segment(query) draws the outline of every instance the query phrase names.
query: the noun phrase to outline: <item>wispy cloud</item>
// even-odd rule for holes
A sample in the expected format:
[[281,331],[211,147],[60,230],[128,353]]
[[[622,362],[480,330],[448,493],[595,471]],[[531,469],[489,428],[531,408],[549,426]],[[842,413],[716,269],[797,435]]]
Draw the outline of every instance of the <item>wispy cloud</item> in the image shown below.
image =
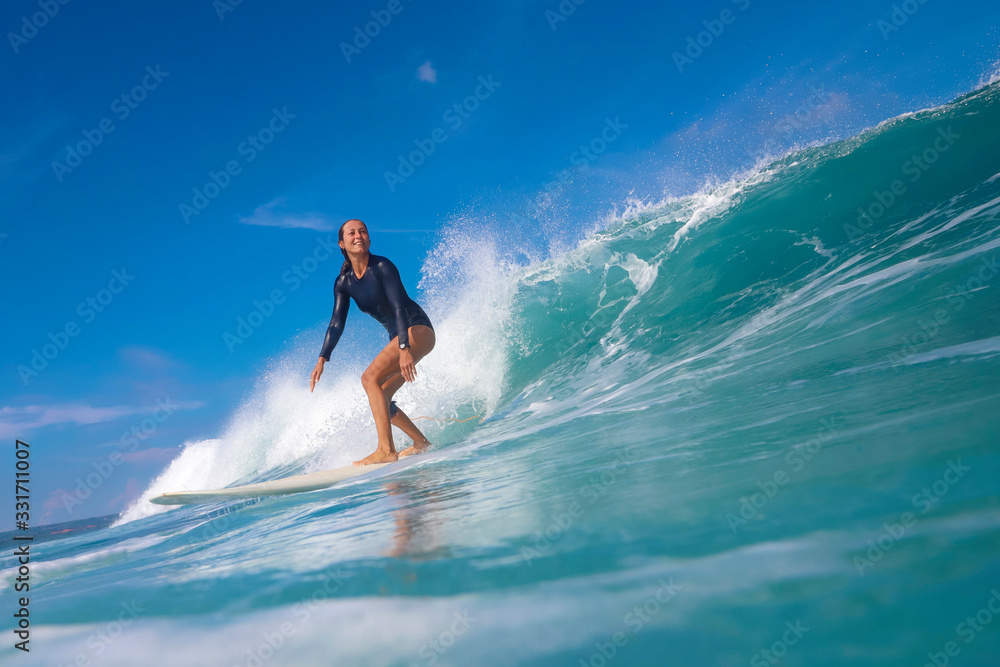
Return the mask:
[[310,229],[318,231],[330,231],[336,227],[331,220],[323,214],[314,212],[294,213],[283,210],[287,202],[287,197],[280,197],[260,206],[249,217],[241,217],[238,221],[242,224],[286,228]]
[[[82,404],[55,404],[51,405],[32,405],[16,407],[5,406],[0,409],[0,438],[26,437],[30,431],[43,427],[60,424],[86,425],[116,421],[125,417],[141,414],[149,414],[155,410],[157,406],[118,406],[98,407]],[[180,409],[192,409],[202,407],[205,403],[196,401],[170,403]]]
[[434,84],[437,84],[437,72],[434,68],[429,60],[425,62],[418,68],[416,73],[418,80]]
[[120,357],[131,366],[146,370],[162,370],[174,365],[174,362],[161,352],[152,348],[146,347],[139,345],[129,345],[119,349],[118,353]]
[[153,447],[145,449],[139,450],[132,452],[121,452],[122,456],[125,462],[137,464],[152,463],[164,463],[171,460],[178,455],[180,449],[174,448],[160,448]]
[[43,502],[42,507],[45,510],[50,510],[46,515],[47,516],[51,514],[51,510],[63,507],[62,498],[66,495],[72,495],[72,492],[63,488],[58,488],[53,490]]
[[420,233],[433,233],[440,232],[440,230],[432,229],[415,228],[413,229],[385,229],[378,228],[371,230],[373,233],[397,233],[401,234]]
[[56,510],[66,511],[64,500],[67,497],[74,498],[73,491],[62,488],[57,488],[50,492],[48,496],[43,500],[42,507],[44,513],[36,519],[36,523],[43,526],[55,522],[56,518],[55,514]]
[[127,504],[136,499],[142,490],[138,478],[130,478],[127,482],[124,492],[116,496],[109,501],[107,505],[107,510],[119,511],[125,508]]

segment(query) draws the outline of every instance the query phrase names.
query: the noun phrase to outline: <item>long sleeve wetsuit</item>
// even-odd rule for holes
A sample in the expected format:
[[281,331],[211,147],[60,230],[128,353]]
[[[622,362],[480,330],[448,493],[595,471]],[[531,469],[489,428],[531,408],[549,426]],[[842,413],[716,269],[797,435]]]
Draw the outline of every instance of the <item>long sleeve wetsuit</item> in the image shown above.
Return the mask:
[[408,327],[415,325],[432,326],[428,317],[416,302],[409,298],[402,284],[397,268],[386,257],[370,254],[367,269],[359,280],[349,266],[336,280],[334,288],[334,308],[330,324],[319,356],[328,360],[343,332],[351,297],[362,311],[372,316],[386,328],[390,340],[398,336],[400,346],[409,346]]

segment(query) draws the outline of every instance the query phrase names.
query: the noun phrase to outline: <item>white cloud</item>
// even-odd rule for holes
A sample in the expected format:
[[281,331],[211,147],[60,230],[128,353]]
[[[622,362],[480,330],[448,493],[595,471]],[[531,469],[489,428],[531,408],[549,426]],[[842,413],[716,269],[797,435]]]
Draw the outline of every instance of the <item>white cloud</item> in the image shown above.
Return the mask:
[[[30,431],[47,426],[59,424],[85,425],[115,421],[128,416],[152,413],[158,406],[118,406],[98,407],[82,404],[55,404],[51,405],[31,405],[16,407],[7,406],[0,408],[0,438],[23,437]],[[204,402],[169,402],[178,409],[189,409],[202,407]]]
[[120,494],[111,499],[107,505],[107,509],[113,511],[120,511],[124,509],[140,495],[142,488],[137,478],[131,478],[127,481],[125,490]]
[[162,370],[173,365],[172,361],[162,353],[155,349],[138,345],[129,345],[120,348],[118,352],[120,357],[131,365],[146,370]]
[[[121,453],[124,460],[129,463],[145,464],[148,463],[165,463],[176,457],[179,452],[179,448],[169,447],[159,448],[151,447],[146,449],[130,452],[126,451]],[[120,442],[115,444],[120,446]]]
[[303,213],[289,213],[281,210],[287,201],[286,197],[279,197],[272,201],[260,206],[248,217],[240,217],[239,222],[243,224],[284,228],[310,229],[318,231],[330,231],[335,228],[330,219],[323,214],[311,212]]
[[434,68],[429,60],[428,60],[419,67],[416,72],[418,80],[435,84],[437,83],[437,72]]

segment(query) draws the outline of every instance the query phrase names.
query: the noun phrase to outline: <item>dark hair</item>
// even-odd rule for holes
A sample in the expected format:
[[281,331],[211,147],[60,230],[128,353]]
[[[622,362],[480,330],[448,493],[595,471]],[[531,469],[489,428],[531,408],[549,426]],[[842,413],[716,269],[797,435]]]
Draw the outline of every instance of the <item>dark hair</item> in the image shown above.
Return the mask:
[[[341,251],[345,259],[345,261],[340,270],[340,275],[346,274],[351,267],[351,263],[347,252],[345,248],[341,248]],[[351,222],[359,222],[364,225],[365,223],[359,219],[347,219],[340,227],[338,233],[338,241],[341,242],[344,240],[344,227]]]

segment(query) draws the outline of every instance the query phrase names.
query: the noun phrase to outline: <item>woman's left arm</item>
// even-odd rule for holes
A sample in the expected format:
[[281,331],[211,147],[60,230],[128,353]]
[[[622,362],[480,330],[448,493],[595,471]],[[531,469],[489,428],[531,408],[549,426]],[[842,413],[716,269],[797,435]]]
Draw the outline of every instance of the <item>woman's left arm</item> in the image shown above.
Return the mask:
[[409,348],[408,331],[409,324],[405,307],[406,292],[397,269],[388,259],[382,258],[379,267],[385,293],[395,316],[398,339],[401,348]]
[[408,333],[409,324],[405,304],[406,293],[397,268],[387,259],[383,258],[379,267],[385,292],[390,305],[394,312],[397,326],[397,335],[400,348],[400,371],[406,381],[411,382],[415,381],[415,366],[409,346]]

